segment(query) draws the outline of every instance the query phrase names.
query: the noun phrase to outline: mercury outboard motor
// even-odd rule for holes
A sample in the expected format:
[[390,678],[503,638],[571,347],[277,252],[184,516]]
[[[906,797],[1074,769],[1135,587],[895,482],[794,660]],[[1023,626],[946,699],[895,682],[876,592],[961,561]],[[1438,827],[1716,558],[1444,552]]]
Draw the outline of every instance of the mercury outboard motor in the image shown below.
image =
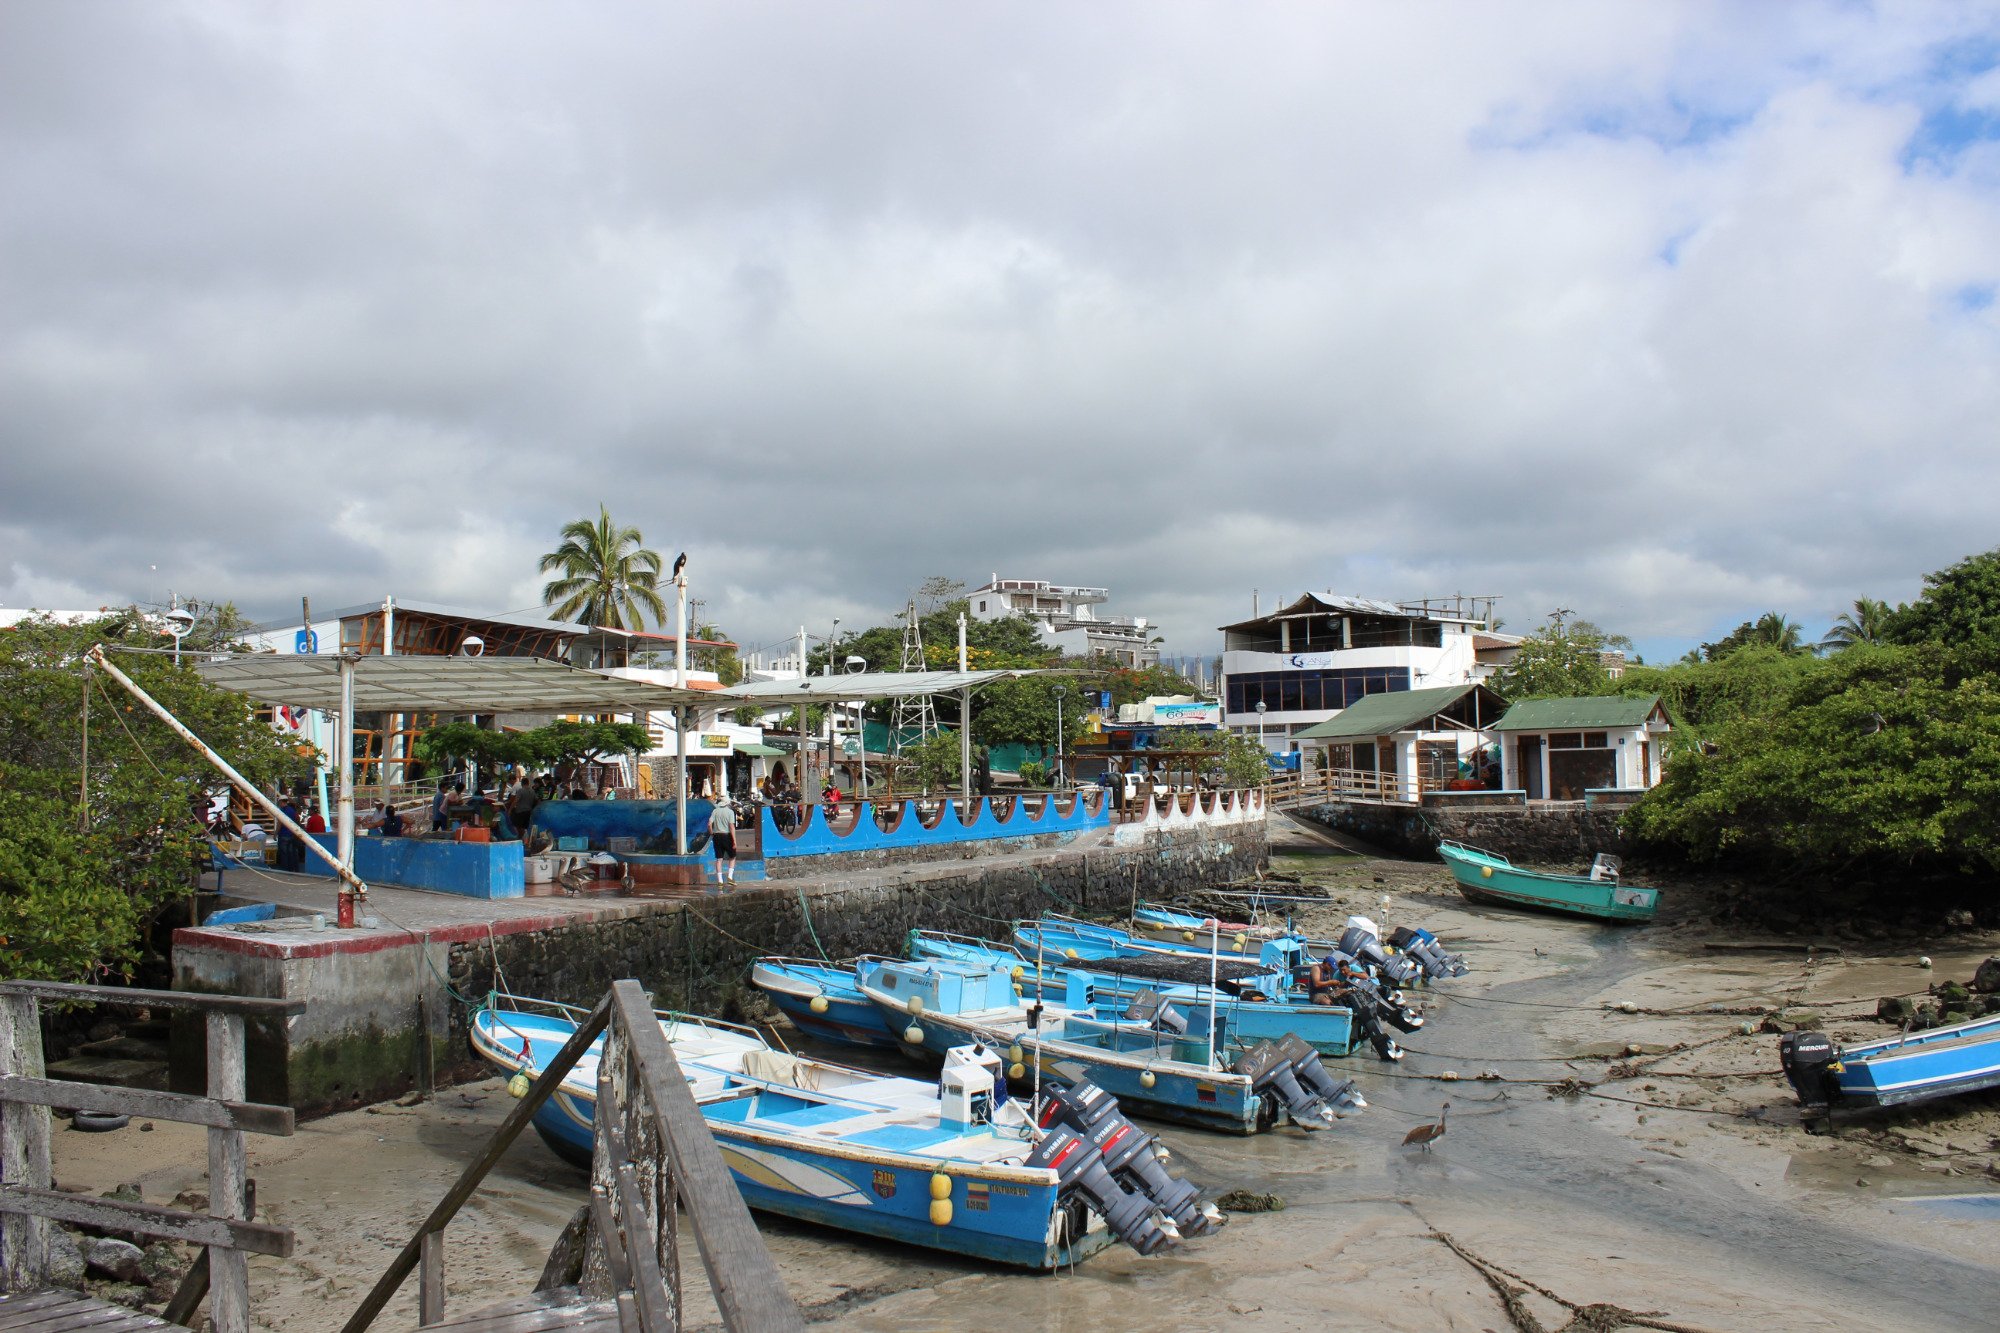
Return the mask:
[[1838,1070],[1839,1050],[1824,1033],[1799,1031],[1783,1035],[1779,1043],[1782,1069],[1805,1107],[1814,1109],[1827,1107],[1839,1090],[1834,1075]]
[[1106,1168],[1116,1180],[1153,1201],[1184,1236],[1213,1230],[1219,1223],[1219,1213],[1200,1204],[1198,1189],[1184,1179],[1171,1175],[1161,1163],[1154,1136],[1133,1125],[1123,1114],[1115,1098],[1087,1080],[1068,1087],[1048,1087],[1039,1122],[1044,1129],[1060,1124],[1078,1132],[1103,1158]]
[[1420,928],[1398,927],[1388,937],[1389,944],[1420,963],[1427,976],[1436,979],[1465,976],[1469,970],[1461,955],[1446,954],[1441,944],[1431,932]]
[[1058,1125],[1049,1130],[1024,1163],[1029,1167],[1055,1170],[1061,1190],[1077,1189],[1104,1219],[1111,1232],[1144,1256],[1152,1254],[1172,1241],[1153,1216],[1154,1204],[1148,1197],[1131,1192],[1110,1174],[1100,1153],[1073,1130]]
[[1392,955],[1384,948],[1371,922],[1367,918],[1349,917],[1347,926],[1337,941],[1339,949],[1375,969],[1394,986],[1412,985],[1424,975],[1424,969],[1418,962],[1401,955]]
[[1140,992],[1128,1005],[1123,1016],[1128,1020],[1145,1023],[1150,1029],[1175,1039],[1185,1035],[1188,1025],[1187,1018],[1156,992],[1149,989]]
[[1337,950],[1328,955],[1329,960],[1337,965],[1344,963],[1349,965],[1346,978],[1357,1014],[1363,1005],[1372,1006],[1378,1022],[1385,1022],[1406,1033],[1418,1030],[1424,1025],[1424,1018],[1406,1005],[1401,990],[1385,991],[1380,981],[1368,973],[1364,963]]

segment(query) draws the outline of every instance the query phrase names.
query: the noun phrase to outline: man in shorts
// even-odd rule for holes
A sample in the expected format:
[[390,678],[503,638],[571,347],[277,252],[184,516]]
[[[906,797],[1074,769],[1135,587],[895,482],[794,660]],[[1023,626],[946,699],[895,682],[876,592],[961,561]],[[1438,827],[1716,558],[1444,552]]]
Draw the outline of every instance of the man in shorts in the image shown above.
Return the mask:
[[709,821],[709,831],[717,862],[718,883],[734,883],[737,857],[735,812],[730,798],[726,795],[715,802]]

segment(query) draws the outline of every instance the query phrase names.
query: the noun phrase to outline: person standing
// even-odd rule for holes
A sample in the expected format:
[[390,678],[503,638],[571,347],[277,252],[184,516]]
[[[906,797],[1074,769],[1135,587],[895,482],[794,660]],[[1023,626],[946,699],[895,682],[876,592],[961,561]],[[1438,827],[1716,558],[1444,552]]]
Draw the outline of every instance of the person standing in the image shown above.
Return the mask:
[[717,862],[719,883],[734,884],[737,857],[735,812],[731,800],[725,796],[714,804],[709,820],[709,831]]
[[276,845],[279,871],[296,872],[302,870],[304,859],[304,847],[291,827],[300,819],[300,811],[296,800],[288,795],[280,802],[279,809],[289,823],[282,822],[277,826]]
[[507,819],[525,840],[539,795],[527,775],[525,769],[516,769],[517,782],[506,800]]

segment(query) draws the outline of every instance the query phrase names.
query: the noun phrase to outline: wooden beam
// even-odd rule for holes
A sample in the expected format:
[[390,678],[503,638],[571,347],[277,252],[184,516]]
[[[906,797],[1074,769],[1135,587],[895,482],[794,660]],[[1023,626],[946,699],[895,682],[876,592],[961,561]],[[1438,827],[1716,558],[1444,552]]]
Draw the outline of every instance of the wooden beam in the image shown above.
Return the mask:
[[[241,1101],[246,1090],[245,1019],[238,1011],[211,1010],[205,1014],[208,1095],[219,1101]],[[210,1213],[217,1220],[247,1221],[246,1194],[247,1169],[243,1133],[236,1128],[210,1127],[207,1132],[208,1146]],[[209,1307],[215,1333],[249,1333],[250,1321],[247,1253],[238,1247],[211,1244],[209,1251],[210,1290]]]
[[172,1008],[237,1014],[258,1018],[288,1017],[304,1013],[307,1006],[304,1000],[93,986],[44,981],[14,980],[0,982],[0,995],[24,996],[75,1003],[107,1004],[121,1007]]
[[115,1232],[126,1231],[275,1257],[290,1257],[294,1238],[289,1228],[188,1213],[159,1206],[100,1199],[8,1184],[0,1187],[0,1214],[35,1216]]
[[[368,1328],[419,1260],[422,1236],[444,1228],[582,1056],[606,1027],[612,999],[608,993],[595,1007],[497,1129],[479,1156],[469,1165],[408,1242],[342,1328],[342,1333],[358,1333]],[[652,1025],[657,1035],[657,1020]]]
[[[52,1181],[50,1171],[50,1116],[47,1107],[12,1102],[0,1104],[0,1187],[50,1188]],[[42,1215],[14,1214],[0,1218],[0,1285],[11,1291],[31,1290],[45,1283],[49,1261],[50,1226]],[[0,998],[0,1070],[23,1077],[40,1077],[44,1069],[38,1002],[32,996],[6,995]]]
[[295,1130],[295,1114],[292,1108],[265,1104],[227,1101],[142,1089],[80,1083],[0,1073],[0,1100],[116,1115],[121,1114],[277,1136],[290,1136]]

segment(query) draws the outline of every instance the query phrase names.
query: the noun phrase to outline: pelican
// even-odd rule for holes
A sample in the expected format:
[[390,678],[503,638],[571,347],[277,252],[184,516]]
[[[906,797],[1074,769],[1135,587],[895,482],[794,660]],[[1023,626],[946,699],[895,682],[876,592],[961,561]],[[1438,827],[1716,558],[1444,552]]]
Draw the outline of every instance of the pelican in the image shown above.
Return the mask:
[[1446,1124],[1450,1103],[1445,1101],[1442,1108],[1439,1121],[1433,1124],[1422,1124],[1410,1130],[1403,1141],[1403,1146],[1420,1145],[1428,1153],[1433,1142],[1443,1137],[1447,1128]]

